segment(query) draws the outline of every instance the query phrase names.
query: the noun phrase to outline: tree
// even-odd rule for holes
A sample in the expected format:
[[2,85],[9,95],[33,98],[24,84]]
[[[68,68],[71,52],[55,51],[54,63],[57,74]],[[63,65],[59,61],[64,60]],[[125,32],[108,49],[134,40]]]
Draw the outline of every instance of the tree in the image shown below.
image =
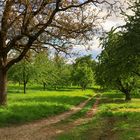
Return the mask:
[[34,68],[34,65],[27,61],[28,60],[23,59],[20,63],[15,64],[9,71],[8,74],[9,79],[15,82],[18,82],[19,84],[23,84],[23,88],[24,94],[26,93],[26,89],[27,83],[33,79],[34,79],[34,78],[36,74],[36,72]]
[[76,59],[76,61],[73,67],[74,67],[73,69],[72,78],[74,82],[75,83],[81,86],[82,90],[85,90],[86,89],[88,85],[92,84],[93,80],[94,73],[93,68],[93,64],[95,63],[92,59],[91,55],[87,55],[89,56],[84,56]]
[[46,44],[40,46],[45,47],[52,47],[59,51],[65,52],[69,49],[71,42],[73,39],[77,40],[81,40],[85,38],[85,36],[88,40],[90,36],[89,33],[92,29],[94,22],[97,18],[90,10],[86,10],[91,3],[96,4],[104,3],[105,1],[100,2],[92,0],[78,1],[73,1],[75,0],[70,1],[62,0],[64,1],[58,0],[54,1],[54,0],[13,0],[1,0],[0,5],[0,11],[1,9],[0,16],[0,53],[0,105],[6,104],[7,86],[6,87],[7,81],[7,71],[16,63],[22,60],[30,49],[36,50],[40,50],[39,44]]
[[121,37],[121,41],[119,42],[117,42],[120,47],[119,46],[118,52],[118,56],[121,64],[122,61],[123,63],[122,72],[125,71],[123,72],[130,74],[131,72],[132,76],[134,74],[138,76],[140,76],[140,2],[139,0],[129,4],[131,5],[129,9],[132,11],[133,11],[133,15],[126,15],[125,13],[126,19],[126,25],[122,27],[122,31],[120,35]]
[[70,81],[71,75],[71,70],[70,65],[66,64],[66,62],[65,58],[58,53],[55,53],[53,60],[55,71],[55,81],[53,85],[57,88],[58,87],[68,86],[69,85],[71,80]]
[[38,54],[35,60],[35,63],[34,63],[36,71],[37,71],[36,80],[39,83],[43,84],[44,91],[48,86],[48,88],[51,87],[56,88],[61,86],[61,87],[65,86],[69,84],[70,80],[71,68],[70,70],[69,65],[67,65],[64,58],[58,54],[56,53],[53,58],[49,57],[47,53],[46,52],[42,52]]
[[140,4],[139,0],[134,2],[130,4],[132,4],[128,10],[132,10],[134,14],[132,15],[128,15],[124,14],[126,17],[126,25],[124,25],[117,33],[116,29],[112,29],[106,36],[102,38],[102,45],[104,49],[99,57],[99,62],[96,71],[96,79],[97,83],[103,86],[111,87],[119,89],[119,90],[125,94],[125,100],[131,100],[131,94],[133,90],[133,89],[137,88],[137,82],[139,78],[140,72],[139,74],[140,68],[140,41],[139,43],[140,35]]
[[52,74],[54,71],[53,72],[53,67],[51,61],[49,59],[48,52],[44,51],[42,51],[38,54],[37,55],[35,59],[34,66],[37,74],[36,75],[35,81],[37,81],[37,82],[42,84],[43,86],[44,91],[46,88],[46,84],[50,76],[52,76]]
[[99,56],[99,60],[98,64],[96,68],[95,77],[97,84],[109,88],[109,87],[111,88],[120,90],[121,92],[125,94],[125,99],[126,101],[131,100],[131,93],[135,87],[135,79],[136,79],[132,74],[132,73],[125,72],[123,68],[125,64],[122,59],[120,63],[120,60],[118,50],[120,47],[118,44],[118,42],[120,42],[122,38],[119,33],[114,33],[114,31],[110,31],[108,34],[108,36],[103,40],[103,44],[102,44],[104,49]]

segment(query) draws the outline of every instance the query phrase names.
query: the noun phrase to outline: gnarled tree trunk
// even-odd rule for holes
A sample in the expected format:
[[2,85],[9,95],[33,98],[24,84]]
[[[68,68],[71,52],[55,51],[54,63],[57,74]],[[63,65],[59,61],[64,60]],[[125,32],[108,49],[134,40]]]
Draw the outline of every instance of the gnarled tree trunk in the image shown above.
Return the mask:
[[6,71],[2,69],[0,69],[0,105],[6,105],[7,99],[7,71]]
[[129,86],[126,87],[123,85],[121,80],[119,80],[117,81],[119,86],[118,87],[118,88],[121,92],[125,94],[125,101],[130,101],[131,99],[131,95],[132,85],[131,87]]

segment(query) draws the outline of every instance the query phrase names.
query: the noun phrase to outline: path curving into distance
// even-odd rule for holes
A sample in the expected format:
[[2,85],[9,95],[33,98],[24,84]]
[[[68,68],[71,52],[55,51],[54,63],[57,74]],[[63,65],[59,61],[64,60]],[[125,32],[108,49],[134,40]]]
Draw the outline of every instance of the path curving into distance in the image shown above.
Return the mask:
[[[16,126],[16,125],[8,127],[0,128],[0,140],[49,140],[49,137],[53,135],[51,134],[55,134],[56,131],[54,130],[50,130],[52,129],[51,127],[52,125],[57,123],[63,120],[64,120],[74,114],[81,110],[93,97],[90,97],[90,98],[79,104],[80,105],[75,106],[70,110],[59,115],[57,115],[53,117],[49,117],[49,118],[37,121],[25,124]],[[43,128],[47,128],[46,132],[45,130],[45,136],[44,133]],[[40,138],[38,137],[41,136]]]

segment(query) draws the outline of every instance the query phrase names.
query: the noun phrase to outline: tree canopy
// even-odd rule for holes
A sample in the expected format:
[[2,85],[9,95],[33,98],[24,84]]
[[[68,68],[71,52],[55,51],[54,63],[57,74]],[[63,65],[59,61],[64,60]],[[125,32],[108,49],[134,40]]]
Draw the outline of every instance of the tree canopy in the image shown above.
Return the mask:
[[93,81],[94,75],[95,62],[96,61],[92,60],[92,56],[90,55],[86,56],[84,56],[76,59],[74,64],[73,65],[72,78],[74,82],[75,83],[81,86],[82,90],[84,90],[88,87],[86,86],[92,85]]
[[[66,53],[71,48],[73,43],[78,42],[84,43],[88,40],[91,39],[95,28],[95,32],[98,22],[95,21],[98,19],[98,13],[96,10],[92,10],[88,7],[92,5],[95,7],[103,4],[107,5],[109,2],[105,1],[91,0],[78,1],[73,0],[69,1],[65,0],[32,0],[1,0],[0,5],[0,65],[0,104],[6,104],[6,95],[7,91],[6,87],[7,81],[7,72],[11,66],[20,61],[25,57],[29,50],[40,51],[42,47],[46,47],[50,48],[51,47],[58,51],[62,51]],[[114,4],[110,4],[111,8]]]
[[139,40],[140,36],[140,21],[139,23],[140,17],[140,3],[135,3],[131,8],[131,9],[134,13],[135,14],[131,16],[127,15],[127,23],[120,29],[122,30],[117,32],[117,31],[113,29],[105,36],[107,37],[102,38],[102,45],[104,49],[99,57],[99,62],[96,71],[96,82],[103,86],[110,87],[118,89],[123,92],[126,96],[126,100],[130,100],[130,94],[135,87],[136,89],[136,82],[139,77],[140,63],[140,44]]

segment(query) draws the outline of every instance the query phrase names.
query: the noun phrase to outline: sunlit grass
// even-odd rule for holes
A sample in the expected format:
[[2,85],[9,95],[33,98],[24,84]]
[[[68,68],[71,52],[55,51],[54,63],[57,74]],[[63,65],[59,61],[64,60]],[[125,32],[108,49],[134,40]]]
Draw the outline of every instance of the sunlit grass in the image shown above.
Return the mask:
[[100,92],[98,91],[100,95],[102,95],[98,109],[98,113],[94,116],[93,121],[83,125],[81,125],[72,130],[67,133],[59,135],[57,138],[59,140],[66,140],[64,139],[71,140],[78,140],[95,139],[93,140],[106,139],[125,140],[139,140],[140,138],[140,95],[136,94],[132,95],[132,101],[128,102],[124,102],[124,96],[123,94],[116,91],[111,90],[109,91],[104,91]]
[[10,93],[8,95],[8,105],[5,107],[1,107],[0,110],[0,126],[7,126],[7,125],[23,123],[31,121],[49,117],[55,115],[56,115],[68,110],[75,105],[76,105],[93,95],[93,90],[90,90],[82,91],[79,89],[72,89],[53,91],[39,91],[28,90],[27,94],[25,94],[13,92],[13,91],[17,89],[13,89],[11,90],[12,92]]

